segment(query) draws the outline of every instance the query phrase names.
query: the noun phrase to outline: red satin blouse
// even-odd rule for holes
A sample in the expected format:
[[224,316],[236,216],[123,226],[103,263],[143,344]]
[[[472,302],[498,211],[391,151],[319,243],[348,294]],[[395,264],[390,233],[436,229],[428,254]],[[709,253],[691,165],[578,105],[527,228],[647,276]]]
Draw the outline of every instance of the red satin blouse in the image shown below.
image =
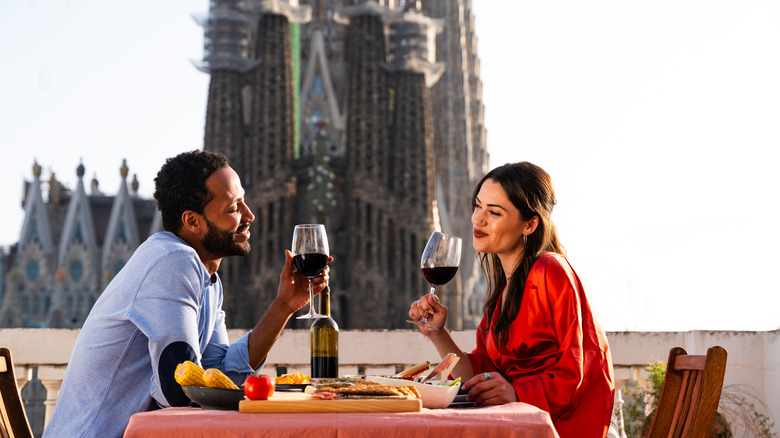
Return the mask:
[[484,316],[477,330],[477,347],[469,356],[475,373],[498,371],[514,386],[519,401],[531,404],[549,412],[561,438],[605,437],[611,418],[615,390],[612,363],[605,333],[593,313],[580,280],[564,256],[553,253],[545,253],[534,263],[527,279],[518,315],[511,325],[507,344],[499,347],[494,336],[494,330],[499,315],[500,297],[490,325]]

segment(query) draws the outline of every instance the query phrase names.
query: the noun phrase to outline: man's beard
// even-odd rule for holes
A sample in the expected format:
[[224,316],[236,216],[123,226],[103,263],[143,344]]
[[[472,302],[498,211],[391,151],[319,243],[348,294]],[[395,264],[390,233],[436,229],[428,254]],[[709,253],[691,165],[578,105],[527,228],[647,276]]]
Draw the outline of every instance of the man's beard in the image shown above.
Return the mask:
[[[251,248],[249,242],[243,243],[239,243],[235,242],[235,232],[227,231],[220,228],[211,222],[204,216],[208,229],[207,235],[203,239],[201,243],[206,250],[210,253],[220,258],[234,255],[245,256],[249,254]],[[249,227],[249,223],[244,223],[239,226],[236,232],[241,231]]]

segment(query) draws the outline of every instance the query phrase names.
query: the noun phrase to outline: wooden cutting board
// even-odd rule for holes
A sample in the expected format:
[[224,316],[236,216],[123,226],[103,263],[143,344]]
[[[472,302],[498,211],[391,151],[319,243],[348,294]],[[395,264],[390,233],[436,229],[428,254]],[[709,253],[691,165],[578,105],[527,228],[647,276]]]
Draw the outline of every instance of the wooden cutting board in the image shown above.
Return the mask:
[[239,412],[246,413],[356,413],[397,412],[421,412],[422,402],[418,399],[390,399],[386,400],[378,399],[359,399],[327,400],[313,399],[310,394],[300,393],[276,393],[268,400],[242,400],[239,404]]

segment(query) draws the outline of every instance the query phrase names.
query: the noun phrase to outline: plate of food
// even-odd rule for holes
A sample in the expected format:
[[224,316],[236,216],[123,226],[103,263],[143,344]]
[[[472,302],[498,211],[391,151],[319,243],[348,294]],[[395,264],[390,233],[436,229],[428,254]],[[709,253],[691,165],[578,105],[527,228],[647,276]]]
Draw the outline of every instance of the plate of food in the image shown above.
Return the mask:
[[240,389],[229,389],[193,386],[181,386],[185,393],[190,399],[199,405],[204,409],[221,410],[238,410],[239,402],[244,399],[244,391]]
[[422,399],[423,407],[430,409],[445,408],[449,406],[454,400],[460,389],[460,379],[452,380],[445,380],[443,384],[436,382],[431,382],[421,383],[401,378],[374,376],[366,376],[366,380],[388,385],[397,386],[412,386],[417,389]]
[[276,391],[289,392],[295,392],[304,391],[306,387],[310,384],[310,376],[296,371],[297,372],[280,375],[274,378],[276,389]]

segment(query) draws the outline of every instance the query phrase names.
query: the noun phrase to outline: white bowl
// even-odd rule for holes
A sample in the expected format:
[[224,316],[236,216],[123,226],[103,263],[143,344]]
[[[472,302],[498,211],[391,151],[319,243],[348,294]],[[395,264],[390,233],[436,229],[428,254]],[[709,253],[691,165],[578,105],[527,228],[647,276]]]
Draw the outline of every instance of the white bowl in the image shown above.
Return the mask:
[[423,407],[431,409],[445,408],[451,404],[455,398],[460,388],[460,383],[453,386],[440,386],[435,383],[420,383],[404,379],[375,376],[366,376],[364,379],[378,383],[395,386],[414,386],[421,395]]

